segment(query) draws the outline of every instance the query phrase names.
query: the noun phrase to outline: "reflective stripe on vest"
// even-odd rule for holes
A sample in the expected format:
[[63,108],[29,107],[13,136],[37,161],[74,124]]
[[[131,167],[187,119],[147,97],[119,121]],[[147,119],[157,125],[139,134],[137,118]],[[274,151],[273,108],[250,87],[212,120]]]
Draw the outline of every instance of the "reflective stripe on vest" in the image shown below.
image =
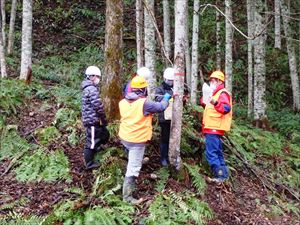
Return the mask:
[[121,118],[121,122],[119,132],[119,137],[123,140],[128,142],[137,143],[144,143],[152,138],[152,115],[144,116],[143,111],[143,106],[147,98],[141,98],[132,102],[128,102],[125,98],[119,102],[119,106]]
[[229,93],[226,89],[222,89],[218,91],[213,97],[214,100],[217,101],[222,92],[227,92],[230,97],[230,105],[231,109],[229,113],[225,114],[225,115],[215,110],[214,106],[210,103],[206,105],[203,116],[203,120],[204,128],[207,129],[213,129],[220,130],[229,131],[230,129],[232,118],[232,102],[231,97]]

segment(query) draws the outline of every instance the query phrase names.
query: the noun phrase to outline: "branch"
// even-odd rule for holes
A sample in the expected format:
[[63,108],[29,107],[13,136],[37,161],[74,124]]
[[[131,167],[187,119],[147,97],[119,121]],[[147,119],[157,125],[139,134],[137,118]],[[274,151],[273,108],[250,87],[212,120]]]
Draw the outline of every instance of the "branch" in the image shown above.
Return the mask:
[[153,10],[150,10],[148,3],[144,0],[143,1],[144,5],[148,12],[151,16],[153,25],[154,25],[156,32],[158,36],[158,40],[164,56],[171,65],[173,66],[173,63],[172,62],[167,55],[165,49],[162,37],[161,36],[158,28],[157,25],[155,17],[152,11]]
[[267,27],[272,21],[272,19],[269,20],[269,21],[259,34],[258,34],[254,36],[250,37],[243,33],[240,29],[236,27],[230,19],[215,5],[211,4],[204,4],[206,5],[202,5],[198,8],[204,7],[200,14],[202,15],[208,6],[212,7],[216,9],[218,11],[224,16],[226,20],[228,20],[232,27],[236,30],[244,37],[249,40],[252,40],[259,36],[265,31]]

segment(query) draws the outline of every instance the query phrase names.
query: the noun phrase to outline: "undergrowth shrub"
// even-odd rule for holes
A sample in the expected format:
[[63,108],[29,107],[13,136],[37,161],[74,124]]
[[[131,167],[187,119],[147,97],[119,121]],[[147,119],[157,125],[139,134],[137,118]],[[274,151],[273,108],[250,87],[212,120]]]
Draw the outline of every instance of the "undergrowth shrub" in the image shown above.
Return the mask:
[[61,134],[60,133],[57,129],[57,128],[53,126],[48,126],[50,127],[40,128],[38,129],[34,132],[37,137],[38,137],[39,143],[43,144],[41,145],[46,145],[59,138],[60,138]]
[[17,130],[17,126],[13,125],[7,125],[3,130],[1,134],[0,149],[0,162],[4,159],[11,159],[18,156],[23,154],[30,149],[30,145],[28,144],[26,140],[21,137],[20,136]]
[[188,169],[188,171],[191,176],[192,183],[195,188],[196,188],[198,193],[203,194],[206,188],[206,184],[205,180],[202,176],[199,171],[200,171],[200,167],[196,165],[189,165],[185,163],[184,162],[184,166]]
[[36,224],[34,225],[42,224],[44,218],[39,216],[34,215],[26,216],[22,214],[14,212],[11,212],[3,218],[0,218],[0,224],[7,225],[31,225]]
[[48,182],[59,180],[65,180],[69,182],[71,181],[71,177],[69,173],[70,172],[68,159],[62,150],[58,150],[45,154],[44,149],[40,149],[36,150],[32,155],[27,155],[22,158],[19,166],[15,169],[16,175],[16,179],[22,182],[25,181],[39,181],[44,180]]
[[62,85],[58,86],[56,86],[51,89],[52,94],[54,95],[58,104],[64,107],[69,108],[75,111],[76,112],[80,112],[81,108],[81,91]]
[[4,78],[0,79],[0,117],[2,117],[3,118],[17,113],[17,106],[18,106],[25,103],[24,99],[26,98],[30,98],[31,96],[31,88],[29,85],[25,85],[23,81],[12,79],[2,79]]
[[68,126],[73,126],[75,125],[77,120],[79,116],[79,112],[77,112],[71,109],[67,108],[62,108],[57,111],[55,116],[54,125],[58,127],[59,128],[64,128]]

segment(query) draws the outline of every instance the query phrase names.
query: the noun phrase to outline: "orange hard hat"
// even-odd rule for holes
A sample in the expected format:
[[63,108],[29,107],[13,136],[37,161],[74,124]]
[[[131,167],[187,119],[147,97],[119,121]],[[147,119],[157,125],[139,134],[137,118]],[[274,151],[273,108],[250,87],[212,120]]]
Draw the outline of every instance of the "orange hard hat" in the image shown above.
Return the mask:
[[212,78],[216,78],[224,82],[225,80],[225,76],[223,72],[221,71],[214,71],[210,76],[210,80]]

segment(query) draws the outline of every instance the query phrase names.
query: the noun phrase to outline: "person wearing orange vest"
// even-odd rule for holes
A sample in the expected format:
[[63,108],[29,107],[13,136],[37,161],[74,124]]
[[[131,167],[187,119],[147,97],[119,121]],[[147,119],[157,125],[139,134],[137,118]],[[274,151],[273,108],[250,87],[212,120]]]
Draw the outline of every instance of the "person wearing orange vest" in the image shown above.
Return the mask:
[[204,104],[202,97],[200,104],[204,107],[203,122],[202,131],[205,136],[205,142],[206,148],[205,155],[214,175],[213,181],[219,183],[224,182],[229,176],[229,171],[226,165],[223,154],[222,141],[222,137],[225,133],[225,131],[229,131],[230,129],[232,117],[232,102],[230,93],[226,90],[224,85],[225,77],[223,72],[219,71],[214,71],[211,75],[209,80],[210,86],[212,90],[212,95],[208,104]]
[[155,102],[147,99],[147,81],[142,76],[135,76],[131,82],[131,92],[127,93],[124,99],[119,102],[119,107],[121,118],[120,122],[119,135],[121,141],[128,153],[128,159],[127,168],[123,185],[123,200],[135,204],[140,203],[142,199],[135,199],[132,195],[135,188],[135,181],[139,174],[142,164],[146,143],[148,141],[152,139],[152,118],[154,113],[163,112],[168,106],[171,95],[167,93],[164,96],[161,102]]

